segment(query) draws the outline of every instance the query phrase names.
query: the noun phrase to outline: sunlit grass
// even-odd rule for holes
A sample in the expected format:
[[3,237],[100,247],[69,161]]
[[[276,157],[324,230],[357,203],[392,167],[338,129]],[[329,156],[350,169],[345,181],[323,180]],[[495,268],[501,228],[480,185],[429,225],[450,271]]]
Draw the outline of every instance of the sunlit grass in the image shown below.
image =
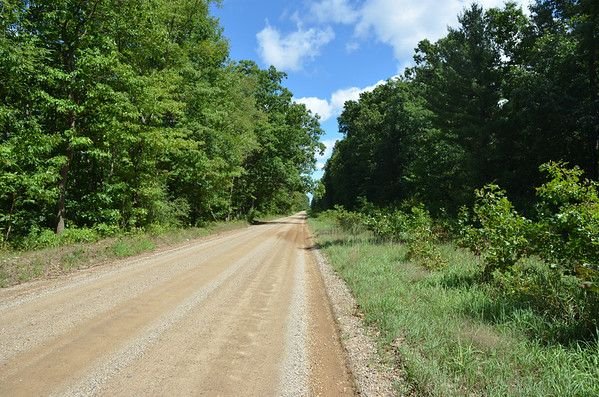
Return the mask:
[[106,238],[88,242],[79,242],[23,251],[10,250],[6,249],[0,250],[0,288],[7,287],[32,280],[66,273],[119,259],[137,255],[156,249],[186,242],[212,234],[247,226],[247,221],[234,221],[232,222],[212,223],[203,227],[187,228],[164,228],[154,227],[144,231],[124,233],[117,237]]
[[467,251],[448,245],[438,247],[449,265],[441,271],[429,271],[406,260],[406,247],[399,245],[374,243],[367,233],[351,236],[344,234],[329,221],[311,218],[310,223],[316,233],[318,242],[336,270],[352,289],[366,322],[380,330],[380,349],[394,351],[398,364],[404,367],[408,377],[409,387],[420,395],[445,396],[599,396],[599,344],[566,346],[543,344],[534,338],[535,324],[544,320],[530,310],[514,308],[503,302],[487,287],[478,281],[479,259]]

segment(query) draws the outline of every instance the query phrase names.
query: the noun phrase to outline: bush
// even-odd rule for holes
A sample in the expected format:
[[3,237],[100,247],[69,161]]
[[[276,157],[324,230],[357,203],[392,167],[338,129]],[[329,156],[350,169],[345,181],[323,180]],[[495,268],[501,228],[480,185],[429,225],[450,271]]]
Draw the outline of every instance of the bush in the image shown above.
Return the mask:
[[443,267],[447,264],[443,259],[437,247],[438,239],[434,231],[434,226],[433,221],[429,213],[422,205],[410,207],[409,213],[399,210],[377,210],[370,208],[368,215],[364,217],[363,221],[367,227],[379,241],[401,242],[406,244],[408,249],[407,258],[412,260],[429,269],[438,269]]
[[539,258],[530,257],[519,260],[508,272],[495,274],[495,284],[504,296],[510,298],[514,305],[531,307],[545,318],[544,328],[532,330],[535,337],[539,337],[546,342],[567,342],[571,340],[591,339],[599,328],[599,295],[581,287],[578,277],[562,273]]
[[101,223],[94,226],[94,230],[102,237],[111,237],[117,235],[121,233],[121,229],[115,224],[111,224]]
[[347,211],[343,207],[339,206],[335,206],[335,216],[338,224],[340,228],[344,231],[353,235],[359,234],[365,230],[365,217],[361,214],[357,212]]
[[85,243],[94,242],[98,240],[100,236],[98,234],[96,230],[87,228],[69,228],[64,230],[62,234],[58,236],[60,241],[60,245],[63,245],[77,243]]
[[528,235],[530,227],[530,221],[517,213],[514,209],[512,204],[507,198],[504,191],[495,185],[488,185],[476,192],[477,200],[474,207],[475,218],[480,227],[476,229],[466,229],[467,237],[478,252],[482,252],[485,265],[484,274],[488,279],[496,270],[503,271],[509,270],[529,249],[529,242]]
[[409,216],[404,212],[397,210],[379,210],[375,211],[371,211],[365,221],[366,226],[374,235],[379,241],[406,242],[408,238],[409,226]]
[[[525,218],[517,213],[503,191],[493,184],[476,191],[477,199],[472,216],[463,210],[459,222],[462,227],[460,242],[483,256],[485,281],[494,281],[501,292],[521,303],[525,302],[548,319],[547,334],[561,340],[596,335],[599,324],[599,201],[596,183],[582,180],[582,171],[577,168],[568,169],[562,163],[548,163],[539,168],[549,175],[549,180],[537,189],[537,218],[533,221]],[[537,259],[528,259],[533,254]]]
[[70,244],[92,242],[96,241],[100,238],[100,234],[96,230],[87,228],[67,228],[62,233],[57,235],[53,230],[47,229],[43,229],[33,228],[28,236],[20,241],[17,246],[21,249],[27,250],[47,248],[53,248]]
[[408,230],[407,237],[407,244],[408,250],[407,255],[408,259],[414,260],[423,266],[429,269],[434,270],[442,268],[446,266],[447,262],[442,256],[437,246],[438,242],[438,238],[433,231],[433,222],[429,212],[421,207],[413,207],[407,223]]
[[537,206],[539,219],[535,232],[535,252],[544,259],[555,264],[567,272],[577,273],[584,278],[589,276],[593,279],[593,273],[599,272],[599,199],[597,183],[581,180],[582,172],[579,168],[567,169],[560,163],[549,163],[542,166],[541,170],[547,173],[551,179],[537,190],[539,201]]

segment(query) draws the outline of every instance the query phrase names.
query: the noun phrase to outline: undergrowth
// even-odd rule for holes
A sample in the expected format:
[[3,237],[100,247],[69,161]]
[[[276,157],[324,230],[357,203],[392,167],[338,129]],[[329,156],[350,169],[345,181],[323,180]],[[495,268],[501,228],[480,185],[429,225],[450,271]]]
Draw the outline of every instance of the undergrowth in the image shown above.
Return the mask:
[[[408,384],[398,385],[398,393],[410,392],[420,395],[443,396],[599,396],[599,345],[597,341],[572,341],[566,344],[547,337],[564,325],[545,315],[532,303],[512,295],[484,279],[485,258],[452,244],[431,240],[425,244],[432,246],[440,265],[429,266],[410,253],[410,239],[406,237],[396,241],[381,239],[365,227],[344,225],[326,214],[310,221],[318,242],[334,268],[349,285],[368,324],[380,330],[380,348],[396,354],[397,364],[404,368]],[[540,267],[543,262],[532,257],[523,266],[530,268]],[[510,286],[511,280],[498,281]],[[405,225],[409,220],[396,219]]]

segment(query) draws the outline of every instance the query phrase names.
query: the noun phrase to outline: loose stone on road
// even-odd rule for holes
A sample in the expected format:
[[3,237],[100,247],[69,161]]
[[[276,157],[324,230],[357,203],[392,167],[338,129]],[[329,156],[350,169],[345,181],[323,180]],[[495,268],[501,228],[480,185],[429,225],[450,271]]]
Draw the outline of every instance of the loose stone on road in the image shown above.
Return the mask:
[[54,280],[30,283],[0,291],[0,396],[77,395],[111,395],[300,396],[334,396],[355,395],[354,388],[320,272],[312,253],[304,214],[294,216],[209,238],[180,248],[138,259],[97,268]]

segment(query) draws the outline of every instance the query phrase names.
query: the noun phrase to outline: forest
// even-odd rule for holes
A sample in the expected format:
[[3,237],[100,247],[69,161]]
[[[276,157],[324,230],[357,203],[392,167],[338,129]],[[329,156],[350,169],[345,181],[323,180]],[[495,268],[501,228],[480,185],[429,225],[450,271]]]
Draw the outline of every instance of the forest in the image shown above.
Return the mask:
[[[530,332],[538,340],[563,343],[596,339],[599,323],[599,1],[537,0],[528,13],[510,1],[500,8],[485,9],[473,3],[459,15],[459,25],[435,42],[423,39],[415,50],[413,67],[370,92],[362,93],[358,101],[348,101],[338,121],[343,138],[337,142],[316,191],[312,211],[334,217],[339,227],[352,236],[369,230],[375,242],[403,243],[407,250],[406,258],[447,276],[457,273],[488,290],[495,300],[505,302],[495,320],[518,307],[534,311],[548,328]],[[472,271],[452,265],[439,247],[451,241],[452,247],[465,247],[481,261]]]
[[76,230],[102,236],[159,225],[170,227],[198,225],[208,221],[237,219],[256,213],[282,213],[306,207],[315,153],[321,150],[319,120],[303,106],[292,102],[292,94],[284,85],[285,74],[272,67],[264,70],[251,61],[231,61],[227,42],[218,21],[209,14],[213,0],[130,1],[114,0],[5,0],[0,3],[0,215],[0,244],[17,248],[42,235]]
[[516,3],[508,3],[504,8],[484,10],[477,5],[467,8],[459,18],[459,25],[437,42],[421,41],[414,55],[414,64],[403,76],[389,81],[372,92],[364,93],[358,102],[348,102],[339,120],[339,127],[345,138],[337,143],[332,157],[328,162],[317,207],[329,208],[336,204],[354,209],[360,197],[382,206],[410,199],[423,203],[436,214],[445,211],[455,215],[460,207],[474,203],[474,190],[492,182],[504,188],[519,208],[530,213],[536,187],[545,180],[539,166],[550,161],[560,161],[582,169],[586,178],[597,181],[599,174],[599,83],[599,22],[597,1],[540,0],[533,7],[529,18]]
[[313,192],[309,222],[316,244],[356,298],[355,315],[368,326],[374,326],[382,355],[401,373],[404,395],[461,396],[465,395],[584,396],[599,395],[599,41],[599,0],[534,0],[527,11],[512,1],[488,10],[474,3],[466,7],[442,39],[420,41],[404,73],[347,102],[337,122],[343,138],[336,143],[320,181],[312,181],[316,154],[324,151],[319,117],[295,101],[285,84],[286,73],[245,60],[232,60],[222,26],[209,10],[220,0],[0,0],[0,287],[135,255],[155,248],[154,241],[173,231],[179,244],[210,232],[201,227],[218,221],[251,220],[261,214],[281,214],[308,208],[307,192]]

